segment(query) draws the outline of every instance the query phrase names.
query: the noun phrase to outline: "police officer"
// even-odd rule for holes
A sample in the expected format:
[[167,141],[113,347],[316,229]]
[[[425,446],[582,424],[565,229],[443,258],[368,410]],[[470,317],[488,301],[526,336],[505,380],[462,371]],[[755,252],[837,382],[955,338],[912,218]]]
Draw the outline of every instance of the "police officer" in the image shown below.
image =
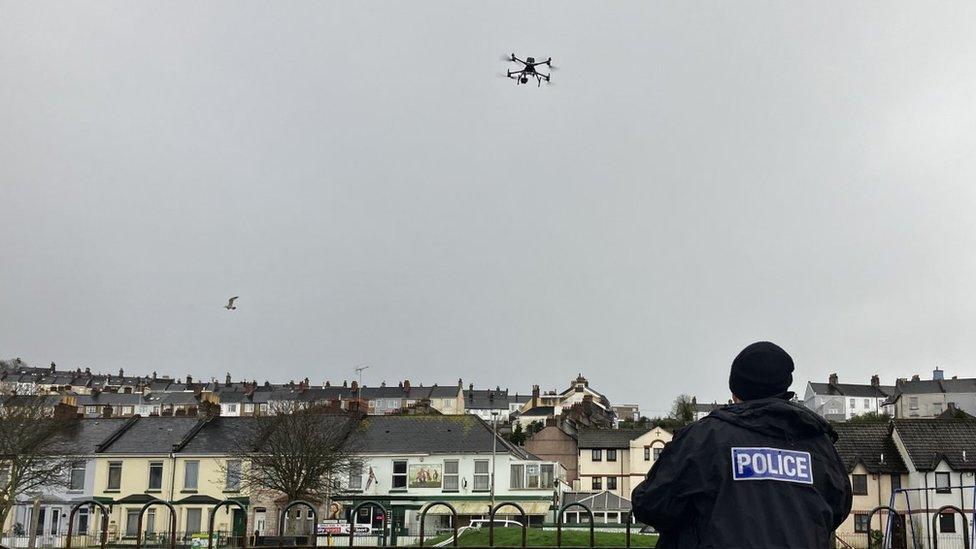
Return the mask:
[[837,437],[829,423],[811,411],[791,403],[793,392],[789,392],[794,366],[792,358],[776,344],[761,342],[746,347],[733,361],[729,381],[734,403],[679,431],[663,451],[643,482],[631,494],[635,518],[662,533],[657,548],[708,548],[819,549],[832,547],[833,532],[846,518],[851,510],[852,492],[845,467],[833,445]]

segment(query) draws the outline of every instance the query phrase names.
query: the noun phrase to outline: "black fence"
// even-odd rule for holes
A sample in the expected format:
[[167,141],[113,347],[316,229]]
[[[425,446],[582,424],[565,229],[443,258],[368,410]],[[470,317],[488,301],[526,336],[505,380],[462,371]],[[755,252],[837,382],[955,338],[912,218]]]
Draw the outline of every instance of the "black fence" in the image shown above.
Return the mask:
[[[294,508],[303,507],[308,509],[314,524],[319,523],[315,504],[301,500],[290,501],[284,506],[279,515],[277,536],[255,535],[232,536],[213,529],[216,512],[225,507],[236,507],[246,510],[243,504],[235,500],[224,500],[211,508],[207,534],[202,535],[176,531],[176,512],[172,505],[162,500],[152,501],[144,505],[140,511],[135,535],[109,541],[108,522],[109,512],[105,505],[94,500],[75,503],[69,514],[67,534],[64,538],[64,548],[99,547],[167,548],[262,547],[288,547],[300,549],[318,546],[320,539],[325,539],[324,546],[379,548],[392,546],[443,547],[457,547],[460,530],[458,524],[459,515],[455,507],[448,501],[432,501],[419,510],[419,536],[393,536],[388,522],[391,510],[379,501],[361,501],[348,512],[347,534],[313,534],[286,536],[284,532],[287,513]],[[588,535],[582,546],[632,548],[636,533],[629,511],[622,514],[626,519],[615,539],[608,543],[597,543],[597,530],[592,510],[582,503],[574,502],[557,509],[555,524],[548,527],[532,527],[534,531],[545,532],[541,543],[537,539],[531,546],[564,547],[564,516],[567,511],[578,512],[590,519],[588,525],[575,524],[570,527],[578,533],[582,525]],[[529,517],[519,503],[503,501],[490,508],[485,526],[476,529],[482,537],[487,530],[487,543],[475,545],[464,544],[469,547],[528,547]],[[98,507],[101,511],[101,530],[95,536],[88,533],[75,534],[72,529],[77,511],[85,505]],[[156,505],[169,507],[171,520],[169,531],[148,533],[143,531],[143,518],[147,510]],[[449,511],[451,528],[446,532],[435,532],[435,540],[430,539],[426,530],[426,520],[429,510],[440,507]],[[381,527],[377,532],[370,529],[365,533],[357,533],[355,521],[358,511],[366,507],[373,507],[382,511]],[[501,528],[499,524],[507,527],[514,525],[519,531],[517,541],[496,543],[496,530]],[[515,521],[499,519],[500,515],[518,517]],[[642,534],[640,546],[652,546]],[[572,546],[581,546],[578,542]]]

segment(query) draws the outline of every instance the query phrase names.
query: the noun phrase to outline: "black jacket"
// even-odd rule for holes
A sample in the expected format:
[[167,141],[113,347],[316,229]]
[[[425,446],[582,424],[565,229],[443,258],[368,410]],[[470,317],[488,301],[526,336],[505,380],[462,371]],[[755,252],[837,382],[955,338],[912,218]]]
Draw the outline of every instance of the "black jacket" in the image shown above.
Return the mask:
[[634,489],[631,497],[635,518],[662,533],[657,548],[706,548],[821,549],[832,545],[832,533],[847,517],[851,509],[852,493],[846,469],[833,445],[837,437],[830,424],[809,410],[777,398],[770,398],[725,406],[679,432],[665,448],[643,482]]

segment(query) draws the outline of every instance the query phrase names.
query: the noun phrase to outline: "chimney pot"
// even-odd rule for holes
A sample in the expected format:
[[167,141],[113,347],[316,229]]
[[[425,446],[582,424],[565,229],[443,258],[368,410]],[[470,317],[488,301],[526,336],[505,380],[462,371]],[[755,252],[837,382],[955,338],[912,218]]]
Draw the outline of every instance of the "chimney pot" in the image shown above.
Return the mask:
[[879,376],[876,374],[871,376],[871,386],[875,387],[879,387],[880,385],[880,380]]
[[837,385],[839,380],[837,373],[831,373],[829,376],[829,380],[828,380],[830,385]]
[[920,381],[920,376],[917,374],[916,374],[911,377],[912,381]]

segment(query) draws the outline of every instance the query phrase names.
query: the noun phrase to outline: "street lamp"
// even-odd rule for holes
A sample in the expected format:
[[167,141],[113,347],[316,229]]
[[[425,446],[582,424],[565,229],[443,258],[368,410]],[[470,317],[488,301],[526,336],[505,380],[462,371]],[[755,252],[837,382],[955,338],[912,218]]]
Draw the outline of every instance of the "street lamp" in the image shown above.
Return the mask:
[[495,481],[497,441],[497,421],[499,413],[498,411],[492,411],[491,414],[492,418],[493,434],[492,457],[491,477],[490,498],[491,508],[494,509],[495,503]]

